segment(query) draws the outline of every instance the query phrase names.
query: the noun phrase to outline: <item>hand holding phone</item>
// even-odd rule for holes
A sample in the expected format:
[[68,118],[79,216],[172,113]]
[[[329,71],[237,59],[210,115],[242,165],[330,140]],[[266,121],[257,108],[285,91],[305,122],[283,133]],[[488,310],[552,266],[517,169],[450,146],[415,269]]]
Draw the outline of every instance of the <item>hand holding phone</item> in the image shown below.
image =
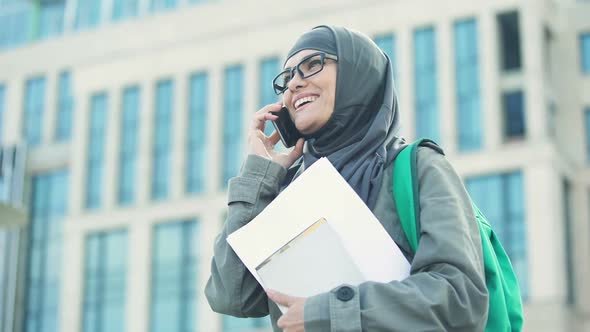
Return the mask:
[[279,117],[275,120],[272,123],[279,135],[281,140],[285,147],[289,148],[295,145],[299,138],[303,137],[296,127],[289,114],[287,107],[283,106],[279,112],[273,113]]

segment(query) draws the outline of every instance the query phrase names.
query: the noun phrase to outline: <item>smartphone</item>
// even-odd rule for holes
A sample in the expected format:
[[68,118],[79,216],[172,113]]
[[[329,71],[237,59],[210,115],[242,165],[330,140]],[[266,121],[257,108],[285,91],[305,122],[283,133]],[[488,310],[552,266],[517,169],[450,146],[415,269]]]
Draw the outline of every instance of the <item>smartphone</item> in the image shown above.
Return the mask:
[[282,142],[285,147],[289,148],[295,145],[298,139],[302,137],[302,135],[297,129],[289,114],[288,110],[285,106],[277,113],[272,113],[278,116],[277,120],[272,121],[273,125],[278,133]]

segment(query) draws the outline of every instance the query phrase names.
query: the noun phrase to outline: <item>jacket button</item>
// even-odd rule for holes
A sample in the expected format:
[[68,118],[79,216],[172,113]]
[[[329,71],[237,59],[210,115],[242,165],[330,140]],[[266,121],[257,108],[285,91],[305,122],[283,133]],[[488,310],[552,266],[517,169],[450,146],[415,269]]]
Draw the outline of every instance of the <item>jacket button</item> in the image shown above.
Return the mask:
[[342,287],[338,289],[336,295],[338,299],[345,302],[351,300],[354,296],[354,291],[351,287],[347,286],[342,286]]

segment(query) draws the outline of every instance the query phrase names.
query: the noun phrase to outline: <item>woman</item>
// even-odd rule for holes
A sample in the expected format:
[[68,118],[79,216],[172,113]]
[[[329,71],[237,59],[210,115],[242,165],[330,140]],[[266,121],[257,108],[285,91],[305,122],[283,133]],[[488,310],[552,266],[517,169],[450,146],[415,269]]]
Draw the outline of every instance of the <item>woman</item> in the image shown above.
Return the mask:
[[[420,190],[421,234],[418,249],[414,256],[402,230],[391,190],[393,161],[406,142],[399,136],[399,117],[390,61],[367,36],[342,27],[320,26],[302,35],[289,52],[283,71],[274,82],[275,90],[283,95],[283,102],[266,106],[256,113],[251,124],[248,143],[250,151],[239,176],[230,181],[228,218],[215,244],[210,277],[205,292],[211,306],[215,311],[240,317],[259,317],[270,314],[274,330],[300,331],[484,331],[487,313],[487,298],[480,236],[469,199],[460,178],[437,147],[421,147],[418,151],[418,174]],[[320,158],[326,156],[372,211],[411,263],[411,274],[406,280],[387,283],[367,282],[355,287],[344,285],[331,291],[305,299],[262,289],[225,241],[227,235],[249,222],[295,177]],[[274,120],[282,104],[286,106],[297,128],[304,136],[287,155],[273,150],[280,138],[275,131],[269,138],[263,134],[265,120]],[[289,307],[283,316],[278,308],[277,303]],[[309,64],[309,56],[319,56],[314,63]],[[293,165],[297,160],[301,160],[295,175]]]

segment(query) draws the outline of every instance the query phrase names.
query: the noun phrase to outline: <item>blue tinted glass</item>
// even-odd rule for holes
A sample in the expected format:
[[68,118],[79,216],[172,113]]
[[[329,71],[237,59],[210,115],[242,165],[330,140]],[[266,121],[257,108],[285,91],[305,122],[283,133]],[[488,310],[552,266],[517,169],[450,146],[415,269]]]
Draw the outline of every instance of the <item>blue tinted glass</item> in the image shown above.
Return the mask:
[[74,103],[71,82],[71,76],[69,72],[62,72],[59,77],[58,88],[57,115],[57,119],[55,137],[57,141],[65,141],[71,138],[73,119],[73,109]]
[[509,138],[514,137],[520,137],[524,136],[525,132],[524,103],[524,95],[522,91],[515,91],[513,92],[503,93],[504,126],[504,135]]
[[199,73],[191,76],[189,89],[190,93],[189,100],[189,122],[187,136],[188,139],[186,147],[186,192],[193,193],[203,192],[205,188],[205,169],[207,125],[208,91],[208,77],[206,73]]
[[110,332],[123,332],[125,325],[125,314],[127,250],[127,231],[118,230],[109,232],[90,234],[86,240],[86,250],[83,313],[83,331]]
[[76,29],[81,29],[94,27],[98,25],[100,21],[101,5],[102,0],[78,0],[77,7],[75,25]]
[[[272,81],[278,73],[280,69],[280,64],[278,58],[270,58],[260,61],[259,87],[259,109],[266,105],[274,103],[279,100],[272,87]],[[270,135],[274,130],[274,129],[270,121],[267,121],[265,128],[265,134]]]
[[473,19],[456,22],[454,26],[455,58],[456,92],[458,127],[458,138],[459,150],[464,151],[476,150],[482,148],[482,140],[483,132],[481,122],[479,71],[479,62],[477,32],[477,22]]
[[414,68],[415,76],[415,81],[416,137],[424,137],[432,139],[441,145],[440,137],[437,83],[436,52],[435,33],[433,28],[426,28],[424,29],[416,30],[414,34],[414,48],[415,64]]
[[590,33],[585,33],[580,36],[580,52],[581,60],[582,72],[585,74],[590,74]]
[[63,219],[66,213],[68,197],[68,171],[56,171],[34,176],[32,180],[32,192],[30,209],[29,238],[28,275],[25,279],[27,283],[26,314],[25,331],[43,332],[57,331],[58,323],[57,318],[60,314],[61,270]]
[[135,198],[136,168],[135,168],[138,152],[137,150],[138,138],[140,99],[140,92],[137,86],[126,88],[123,92],[122,108],[120,133],[121,143],[119,149],[119,170],[118,193],[118,200],[121,205],[126,205],[132,203]]
[[528,296],[528,266],[526,233],[525,204],[522,172],[516,172],[512,173],[470,178],[465,181],[466,187],[474,201],[491,224],[495,232],[509,256],[519,282],[523,299]]
[[160,11],[164,11],[172,9],[176,7],[177,5],[177,0],[150,0],[150,6],[151,10],[155,12]]
[[5,116],[5,105],[6,101],[5,94],[5,87],[2,85],[0,85],[0,143],[4,142],[3,141],[4,120]]
[[54,2],[40,2],[37,9],[38,11],[38,39],[44,39],[60,35],[63,33],[64,23],[65,1],[58,1]]
[[586,157],[589,162],[590,162],[590,107],[588,107],[585,111],[585,120],[586,140]]
[[383,50],[385,54],[389,57],[392,63],[393,68],[394,78],[396,88],[399,88],[398,73],[397,67],[396,46],[396,37],[392,34],[385,34],[374,37],[374,40],[381,50]]
[[224,117],[223,121],[224,125],[223,132],[223,161],[222,186],[226,189],[228,180],[238,174],[241,159],[242,139],[241,135],[243,104],[243,92],[242,88],[243,80],[243,71],[242,66],[236,65],[225,69],[224,78]]
[[86,185],[86,208],[91,209],[100,207],[101,203],[102,187],[104,162],[106,133],[107,105],[107,95],[102,93],[91,96],[89,131],[88,129],[88,147]]
[[170,168],[170,156],[172,133],[173,95],[173,82],[169,80],[157,82],[156,90],[154,132],[153,160],[152,163],[152,185],[151,194],[153,199],[163,199],[167,198],[169,193]]
[[113,21],[117,21],[125,18],[137,16],[139,5],[139,0],[113,0],[113,8],[112,15]]
[[196,221],[184,221],[163,224],[155,226],[154,247],[152,266],[152,293],[151,316],[151,332],[188,332],[196,330],[196,306],[195,308],[197,290],[195,286],[197,282],[198,251],[194,249],[198,243],[198,225]]
[[27,80],[25,90],[25,97],[23,127],[23,135],[27,143],[31,146],[36,146],[40,144],[42,140],[42,128],[45,105],[45,86],[46,80],[42,77]]
[[15,1],[7,6],[7,10],[3,11],[0,17],[0,50],[9,48],[24,44],[25,42],[29,41],[33,32],[32,28],[33,16],[34,11],[30,2],[20,1],[18,3]]

